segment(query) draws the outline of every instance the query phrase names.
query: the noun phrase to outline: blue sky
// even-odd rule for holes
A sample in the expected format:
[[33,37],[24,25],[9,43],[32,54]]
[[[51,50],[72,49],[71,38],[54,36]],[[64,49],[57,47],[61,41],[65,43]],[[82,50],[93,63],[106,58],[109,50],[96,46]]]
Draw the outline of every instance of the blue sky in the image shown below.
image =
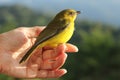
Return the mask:
[[0,0],[0,5],[5,5],[20,4],[25,5],[39,11],[41,10],[45,10],[47,13],[47,11],[50,12],[54,12],[56,13],[60,11],[61,10],[68,8],[72,8],[78,10],[79,10],[83,13],[78,17],[81,19],[87,19],[93,21],[98,21],[106,23],[114,24],[118,26],[120,26],[120,0]]

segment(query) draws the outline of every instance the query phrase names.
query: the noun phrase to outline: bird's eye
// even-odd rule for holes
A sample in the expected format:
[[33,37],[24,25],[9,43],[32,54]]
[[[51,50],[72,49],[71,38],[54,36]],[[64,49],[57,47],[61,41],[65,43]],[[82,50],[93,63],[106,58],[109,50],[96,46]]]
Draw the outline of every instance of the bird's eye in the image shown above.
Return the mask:
[[74,12],[71,12],[68,14],[73,15],[74,15]]

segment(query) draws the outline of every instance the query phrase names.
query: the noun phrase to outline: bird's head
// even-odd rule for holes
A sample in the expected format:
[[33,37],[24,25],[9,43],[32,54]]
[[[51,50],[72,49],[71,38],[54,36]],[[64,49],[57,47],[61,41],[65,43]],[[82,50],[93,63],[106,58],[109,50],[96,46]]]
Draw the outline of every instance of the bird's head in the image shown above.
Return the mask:
[[78,11],[71,9],[66,9],[62,11],[57,14],[55,18],[60,19],[66,19],[72,21],[74,21],[76,18],[79,13],[80,15],[80,11]]

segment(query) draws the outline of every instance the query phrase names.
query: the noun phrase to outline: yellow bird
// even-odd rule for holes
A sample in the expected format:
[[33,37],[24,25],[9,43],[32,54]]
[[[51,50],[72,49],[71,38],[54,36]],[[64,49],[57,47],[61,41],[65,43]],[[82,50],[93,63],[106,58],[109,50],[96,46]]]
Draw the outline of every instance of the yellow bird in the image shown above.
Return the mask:
[[45,46],[55,47],[59,44],[61,43],[65,43],[72,37],[74,30],[74,22],[77,16],[77,14],[80,14],[80,11],[78,11],[71,9],[66,9],[58,13],[55,17],[47,26],[39,35],[37,38],[37,39],[35,43],[28,51],[23,57],[20,61],[19,63],[21,63],[27,60],[31,55],[36,48],[41,48]]

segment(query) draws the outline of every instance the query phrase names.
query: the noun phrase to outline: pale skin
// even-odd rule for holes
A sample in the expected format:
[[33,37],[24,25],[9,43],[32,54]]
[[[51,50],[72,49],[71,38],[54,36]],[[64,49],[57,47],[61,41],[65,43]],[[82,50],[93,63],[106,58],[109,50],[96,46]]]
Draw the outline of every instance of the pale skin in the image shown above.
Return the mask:
[[29,59],[25,62],[21,64],[19,64],[20,59],[21,59],[26,52],[34,43],[36,39],[36,38],[39,34],[44,28],[44,27],[35,26],[30,28],[24,27],[17,28],[13,30],[0,34],[0,73],[9,75],[13,77],[22,78],[56,78],[60,77],[66,73],[67,72],[66,69],[60,69],[63,65],[65,62],[67,58],[67,56],[66,52],[76,52],[78,51],[77,47],[71,44],[61,44],[59,45],[55,48],[51,48],[47,46],[42,49],[38,49],[34,51],[34,52]]

